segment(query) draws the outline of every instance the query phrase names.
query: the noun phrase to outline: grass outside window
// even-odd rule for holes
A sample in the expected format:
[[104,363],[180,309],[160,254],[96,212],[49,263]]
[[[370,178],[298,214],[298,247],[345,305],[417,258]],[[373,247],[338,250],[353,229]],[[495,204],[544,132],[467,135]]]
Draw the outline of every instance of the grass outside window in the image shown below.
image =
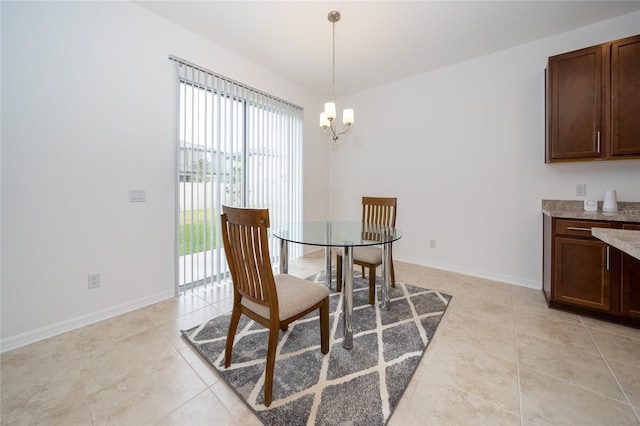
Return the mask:
[[[192,210],[180,211],[179,218],[179,254],[180,256],[207,251],[217,248],[217,229],[219,225],[219,218],[216,209],[201,209],[197,210]],[[205,231],[205,224],[206,226],[206,234]]]

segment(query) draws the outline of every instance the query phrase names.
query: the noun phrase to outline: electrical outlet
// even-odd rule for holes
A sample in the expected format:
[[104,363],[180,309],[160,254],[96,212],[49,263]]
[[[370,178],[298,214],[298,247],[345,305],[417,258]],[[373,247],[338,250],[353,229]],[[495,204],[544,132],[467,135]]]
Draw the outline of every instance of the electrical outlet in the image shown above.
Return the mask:
[[436,240],[432,239],[431,239],[429,243],[430,244],[430,248],[436,248]]
[[88,277],[88,289],[93,289],[99,287],[100,287],[100,276],[99,272],[94,274],[90,274]]
[[578,196],[586,196],[586,184],[576,184],[575,195]]

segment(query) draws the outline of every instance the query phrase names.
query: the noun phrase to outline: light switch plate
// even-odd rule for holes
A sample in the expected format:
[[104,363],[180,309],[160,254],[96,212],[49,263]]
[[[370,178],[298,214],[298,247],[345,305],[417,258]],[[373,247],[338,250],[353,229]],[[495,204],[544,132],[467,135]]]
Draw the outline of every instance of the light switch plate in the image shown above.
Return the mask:
[[144,189],[132,189],[130,190],[129,191],[129,201],[132,202],[145,202],[146,194]]

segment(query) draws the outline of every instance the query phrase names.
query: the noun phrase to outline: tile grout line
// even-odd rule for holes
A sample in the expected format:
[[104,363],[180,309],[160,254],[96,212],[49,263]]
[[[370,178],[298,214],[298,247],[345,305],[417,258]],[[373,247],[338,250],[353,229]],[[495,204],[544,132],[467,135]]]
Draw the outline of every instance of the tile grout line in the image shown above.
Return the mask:
[[[188,359],[184,355],[185,351],[190,349],[187,345],[185,348],[179,349],[174,346],[174,348],[178,354],[191,370],[205,386],[204,390],[200,392],[166,415],[162,420],[166,419],[172,414],[193,401],[207,391],[212,393],[214,398],[221,402],[225,409],[229,410],[212,389],[214,385],[220,382],[220,378],[211,384],[207,383],[206,379],[200,374]],[[225,314],[213,305],[220,302],[220,299],[209,301],[199,292],[195,292],[194,295],[206,303],[206,305],[193,311],[177,316],[176,318],[192,314],[197,311],[206,309],[211,307],[219,311],[221,316]],[[201,354],[196,351],[196,356],[205,364]],[[226,284],[225,282],[221,281],[217,284]],[[181,293],[179,297],[184,296]],[[182,334],[180,339],[183,339]]]
[[529,369],[539,374],[547,377],[578,388],[582,390],[620,404],[624,405],[625,401],[620,400],[608,395],[603,394],[599,392],[584,386],[570,381],[553,375],[539,370],[532,367],[523,367]]
[[590,330],[586,325],[583,320],[581,316],[578,316],[581,324],[582,324],[594,344],[607,368],[613,377],[615,381],[622,393],[625,399],[633,412],[640,422],[640,415],[631,402],[627,395],[627,394],[604,356],[601,351]]
[[87,390],[87,384],[81,367],[79,361],[79,356],[77,346],[77,336],[73,333],[71,333],[72,344],[74,360],[73,359],[74,364],[78,367],[80,379],[84,396],[84,401],[87,412],[88,411],[91,423],[92,426],[96,424],[96,419],[89,400],[90,396]]
[[[566,379],[557,377],[546,372],[532,367],[524,367],[530,369],[540,374],[550,378],[579,388],[583,390],[588,392],[616,402],[623,405],[625,401],[620,400],[608,395],[606,395],[588,387],[585,387],[584,385],[576,383]],[[604,357],[600,351],[598,347],[593,340],[593,338],[587,330],[585,330],[592,340],[592,342],[598,351],[598,353],[604,361]],[[623,390],[622,392],[633,411],[635,415],[636,412],[633,406],[626,397],[626,395]],[[618,386],[622,389],[614,374],[613,376]],[[609,370],[611,374],[612,372],[605,360],[605,364]],[[545,341],[550,342],[550,340],[544,339],[540,338]],[[580,321],[582,317],[577,315]],[[567,346],[561,343],[557,343],[560,345]],[[594,352],[593,355],[597,355]],[[520,370],[518,365],[518,371]]]
[[511,287],[511,298],[512,312],[514,324],[514,338],[516,361],[516,367],[518,390],[518,394],[520,413],[520,425],[524,426],[524,418],[522,398],[522,388],[520,376],[520,369],[518,348],[517,325],[515,310],[515,307],[513,291],[513,284]]

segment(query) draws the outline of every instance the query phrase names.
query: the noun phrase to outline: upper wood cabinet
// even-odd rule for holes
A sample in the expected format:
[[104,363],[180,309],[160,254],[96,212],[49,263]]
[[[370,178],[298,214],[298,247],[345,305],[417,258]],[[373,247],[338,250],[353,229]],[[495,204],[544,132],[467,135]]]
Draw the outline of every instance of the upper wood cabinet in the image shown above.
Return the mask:
[[611,156],[628,155],[640,155],[640,35],[611,43]]
[[627,38],[555,56],[549,58],[546,71],[546,138],[545,161],[550,162],[640,158],[640,73],[640,35]]

